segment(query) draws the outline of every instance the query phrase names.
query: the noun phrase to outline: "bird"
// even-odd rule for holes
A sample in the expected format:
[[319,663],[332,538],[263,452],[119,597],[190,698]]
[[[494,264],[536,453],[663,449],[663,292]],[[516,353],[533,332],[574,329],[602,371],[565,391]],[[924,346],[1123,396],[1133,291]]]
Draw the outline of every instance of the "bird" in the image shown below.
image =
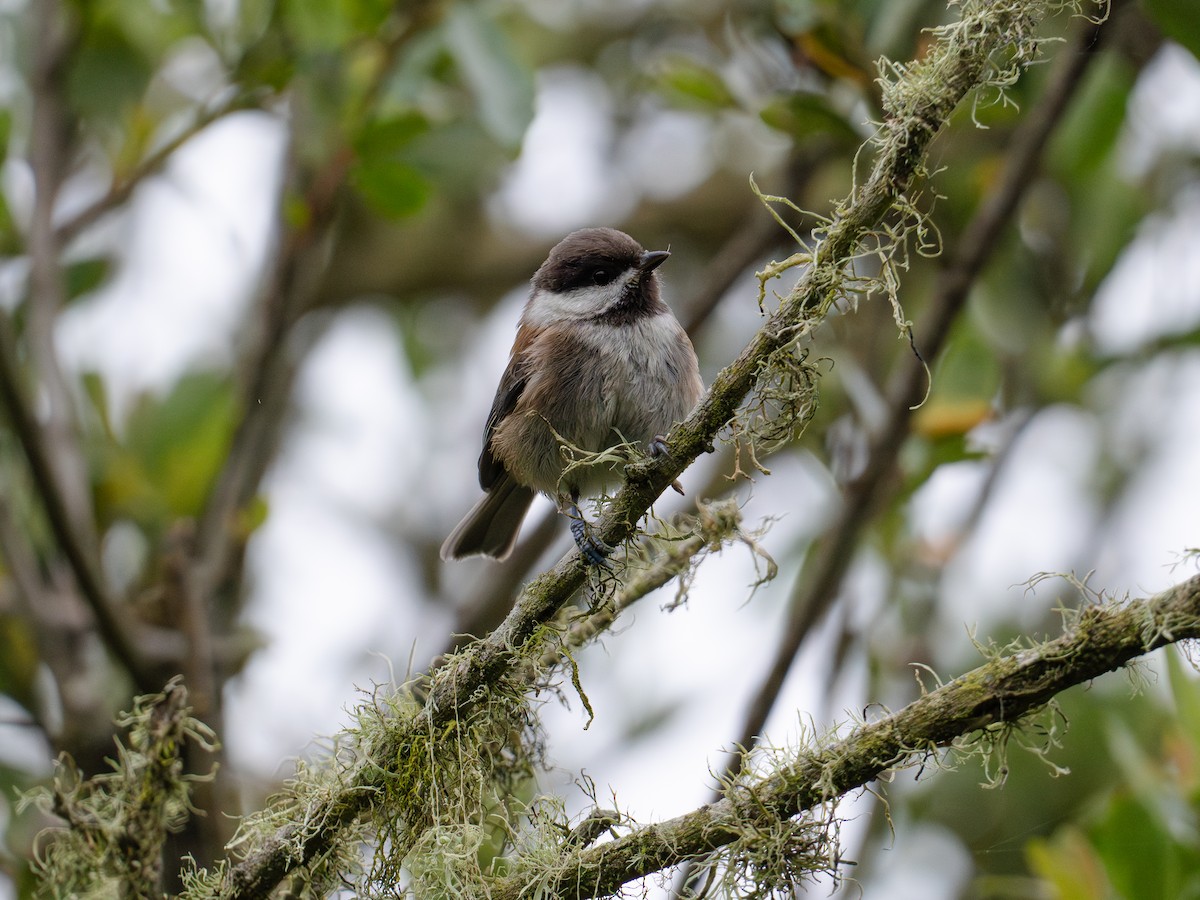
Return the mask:
[[632,236],[613,228],[594,227],[573,231],[556,244],[531,279],[531,290],[519,320],[516,337],[485,424],[477,472],[484,495],[445,539],[439,555],[445,560],[481,555],[503,560],[511,553],[526,513],[538,491],[550,497],[571,521],[571,533],[588,563],[603,565],[613,549],[592,534],[578,506],[581,496],[596,494],[622,474],[607,464],[566,469],[563,444],[594,454],[631,441],[655,456],[666,450],[664,435],[693,409],[704,391],[695,350],[687,334],[661,296],[657,269],[669,258],[669,251],[646,251]]

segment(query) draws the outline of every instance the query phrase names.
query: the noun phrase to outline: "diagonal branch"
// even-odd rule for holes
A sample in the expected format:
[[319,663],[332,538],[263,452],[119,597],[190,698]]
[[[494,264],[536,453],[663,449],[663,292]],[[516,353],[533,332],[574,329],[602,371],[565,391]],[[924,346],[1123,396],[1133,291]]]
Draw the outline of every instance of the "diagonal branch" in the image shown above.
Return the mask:
[[249,94],[237,92],[223,102],[198,110],[190,123],[152,152],[125,174],[114,172],[112,183],[104,194],[57,226],[53,234],[59,246],[65,246],[82,232],[109,213],[126,203],[140,184],[161,169],[179,149],[214,123],[236,112],[262,107],[269,97],[262,93]]
[[[249,322],[250,335],[240,364],[239,419],[228,454],[197,525],[195,545],[197,592],[206,602],[221,585],[236,582],[245,542],[244,530],[237,526],[236,518],[253,497],[274,457],[286,422],[289,400],[306,349],[318,336],[316,329],[298,338],[296,325],[311,308],[325,280],[346,182],[355,158],[351,145],[338,147],[315,171],[302,171],[293,146],[279,201],[279,217],[283,225],[275,262]],[[348,122],[374,114],[399,54],[412,39],[437,21],[443,11],[440,0],[421,0],[407,5],[402,26],[381,43],[381,60],[374,77],[346,116]],[[290,224],[285,206],[292,188],[303,197],[304,220]]]
[[57,489],[81,541],[93,551],[99,543],[94,531],[86,459],[80,444],[72,390],[58,360],[55,344],[55,325],[67,298],[60,258],[61,247],[56,238],[53,222],[73,147],[71,119],[66,100],[66,79],[69,56],[76,39],[77,23],[61,0],[38,0],[33,4],[34,38],[29,78],[31,109],[29,164],[33,174],[34,194],[27,241],[29,268],[29,299],[25,307],[26,323],[24,335],[32,371],[36,373],[41,413],[40,426],[47,436],[42,444],[57,484]]
[[274,269],[253,311],[248,348],[241,365],[243,376],[239,385],[240,418],[228,454],[197,525],[195,548],[198,594],[208,602],[217,587],[231,578],[231,569],[239,563],[244,536],[235,525],[236,516],[251,499],[272,459],[287,413],[294,378],[302,355],[287,342],[294,326],[311,301],[325,266],[325,253],[320,252],[334,222],[340,190],[349,160],[344,154],[329,162],[305,197],[309,213],[303,224],[284,230]]
[[[479,588],[463,606],[455,632],[442,654],[449,653],[467,643],[471,636],[485,633],[497,625],[511,607],[512,598],[541,555],[560,534],[560,515],[551,508],[523,537],[513,555],[501,565],[490,565],[488,577],[480,580]],[[718,306],[740,276],[786,239],[770,217],[755,214],[746,221],[738,223],[695,280],[699,288],[691,295],[681,318],[687,332],[692,338],[707,325]],[[783,191],[786,196],[795,196],[814,172],[825,151],[809,149],[799,154],[789,165],[789,174]]]
[[[803,751],[768,776],[741,784],[718,800],[674,819],[637,829],[609,843],[569,853],[557,864],[539,866],[535,876],[514,876],[490,886],[491,900],[517,900],[536,886],[542,896],[602,897],[615,893],[624,884],[688,860],[703,857],[735,841],[750,828],[768,826],[830,802],[894,770],[921,763],[933,749],[950,747],[971,735],[1013,725],[1063,691],[1120,668],[1152,650],[1183,640],[1200,638],[1200,579],[1199,575],[1156,596],[1127,603],[1110,602],[1083,608],[1075,625],[1054,641],[993,659],[882,719],[858,726],[846,737]],[[554,881],[544,877],[547,870],[560,873]]]
[[[831,605],[854,556],[853,549],[863,528],[882,504],[881,494],[886,490],[900,450],[910,430],[915,411],[925,391],[928,373],[922,360],[910,358],[891,392],[889,417],[874,438],[862,473],[846,490],[837,520],[820,542],[791,598],[789,619],[774,655],[772,665],[752,700],[736,746],[752,748],[761,732],[804,640]],[[921,351],[931,361],[941,352],[973,286],[998,243],[998,239],[1034,180],[1043,150],[1093,58],[1102,25],[1092,23],[1078,30],[1061,55],[1059,66],[1039,103],[1014,132],[1001,176],[966,229],[959,244],[940,273],[929,312],[920,325]],[[736,774],[742,755],[732,754],[725,775]]]
[[[769,359],[810,335],[846,289],[849,267],[862,242],[902,198],[921,172],[925,151],[958,104],[974,87],[996,76],[994,54],[1014,45],[1027,52],[1032,38],[1028,30],[1047,12],[1044,4],[1030,3],[1022,7],[965,3],[962,23],[945,31],[923,61],[911,65],[901,83],[888,83],[889,117],[881,129],[877,157],[868,180],[856,189],[816,247],[800,280],[736,360],[719,374],[698,407],[669,435],[669,453],[629,467],[627,482],[601,518],[598,531],[602,540],[614,546],[633,536],[636,525],[654,501],[691,462],[709,449],[753,388]],[[264,897],[282,878],[330,850],[342,834],[400,774],[410,748],[422,740],[452,732],[457,716],[465,718],[520,667],[522,649],[538,652],[537,633],[585,582],[589,572],[578,552],[574,551],[529,585],[503,623],[485,639],[471,645],[431,675],[426,703],[418,713],[397,715],[387,734],[358,749],[360,762],[307,814],[305,823],[290,824],[248,846],[246,858],[228,870],[217,895],[228,898]],[[419,814],[407,823],[406,843],[420,838]]]
[[157,686],[133,641],[131,629],[103,584],[98,563],[99,541],[94,531],[86,459],[79,443],[71,388],[63,374],[54,349],[54,328],[66,295],[59,257],[61,248],[52,223],[71,148],[71,124],[65,100],[66,65],[75,36],[70,14],[58,0],[39,0],[34,4],[35,36],[29,81],[32,100],[30,163],[34,176],[35,196],[29,231],[30,297],[26,310],[25,343],[44,415],[39,420],[23,382],[17,341],[8,312],[0,312],[0,402],[26,456],[36,490],[56,540],[74,576],[80,594],[94,616],[101,638],[141,691],[148,692]]
[[43,432],[36,421],[21,386],[12,327],[7,313],[0,312],[0,400],[11,426],[25,453],[38,496],[59,546],[72,570],[81,595],[94,616],[101,636],[116,659],[127,671],[141,692],[148,693],[154,690],[155,680],[134,643],[130,622],[120,614],[116,605],[105,589],[95,561],[77,532],[58,482],[45,444]]

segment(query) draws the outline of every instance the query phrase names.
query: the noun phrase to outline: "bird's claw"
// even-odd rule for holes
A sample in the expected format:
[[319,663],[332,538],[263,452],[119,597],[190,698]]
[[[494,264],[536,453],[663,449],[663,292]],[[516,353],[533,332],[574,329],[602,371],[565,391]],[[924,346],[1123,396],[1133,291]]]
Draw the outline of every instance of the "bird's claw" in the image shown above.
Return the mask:
[[[656,435],[648,442],[648,455],[652,458],[657,458],[661,456],[671,456],[669,449],[664,435]],[[669,486],[680,495],[684,495],[685,491],[678,480],[674,480]]]
[[581,517],[571,519],[570,527],[571,533],[580,552],[589,563],[595,566],[603,568],[609,568],[607,557],[614,553],[614,548],[591,534],[587,524]]

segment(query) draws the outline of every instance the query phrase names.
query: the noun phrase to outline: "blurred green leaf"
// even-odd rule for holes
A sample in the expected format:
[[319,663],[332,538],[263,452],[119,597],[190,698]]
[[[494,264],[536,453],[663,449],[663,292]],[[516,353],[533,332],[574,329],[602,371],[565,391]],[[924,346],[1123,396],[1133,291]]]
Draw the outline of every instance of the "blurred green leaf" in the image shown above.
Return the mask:
[[297,61],[284,38],[280,29],[271,28],[251,44],[239,58],[233,76],[240,83],[247,86],[265,86],[274,91],[281,91],[288,87],[296,72]]
[[270,34],[281,37],[279,25],[283,4],[276,0],[242,0],[237,4],[236,25],[236,32],[248,46],[265,39]]
[[34,683],[39,663],[39,655],[36,637],[31,630],[28,618],[18,615],[2,614],[0,618],[0,694],[11,697],[27,709],[34,709]]
[[170,46],[177,41],[193,35],[206,24],[204,0],[171,0],[167,2],[147,3],[143,0],[74,0],[89,31],[100,23],[120,31],[149,58],[156,59]]
[[[1092,748],[1107,748],[1109,778],[1098,788],[1110,794],[1102,807],[1086,816],[1092,822],[1082,831],[1075,825],[1062,826],[1050,839],[1032,839],[1027,846],[1027,859],[1032,872],[1048,882],[1053,896],[1069,900],[1110,897],[1132,900],[1177,900],[1200,897],[1200,842],[1197,838],[1195,800],[1189,788],[1194,776],[1188,761],[1192,757],[1171,746],[1175,728],[1166,721],[1147,722],[1143,702],[1134,721],[1110,705],[1102,710],[1106,723],[1104,741],[1092,741]],[[1175,702],[1175,721],[1192,733],[1200,726],[1200,688],[1184,669],[1175,651],[1167,654],[1169,679]]]
[[[1032,253],[1027,247],[1015,242],[1000,252],[970,295],[968,309],[971,329],[983,343],[981,350],[986,353],[990,365],[997,365],[995,358],[997,354],[1009,357],[1028,354],[1053,343],[1056,326],[1049,313],[1045,286],[1039,266],[1042,258]],[[959,371],[962,377],[969,378],[969,372]]]
[[1127,104],[1135,77],[1128,65],[1113,55],[1101,55],[1090,68],[1079,93],[1068,108],[1055,132],[1048,154],[1048,166],[1063,176],[1076,179],[1088,176],[1089,184],[1095,184],[1094,173],[1113,151],[1125,121]]
[[799,140],[804,140],[817,135],[827,135],[835,139],[840,146],[856,146],[860,138],[855,130],[828,102],[824,96],[807,93],[796,93],[776,98],[761,111],[760,116],[766,124]]
[[1036,369],[1038,395],[1046,404],[1063,402],[1081,404],[1084,395],[1100,367],[1097,360],[1082,347],[1072,349],[1055,348],[1056,352],[1047,352]]
[[428,132],[431,124],[424,115],[414,111],[408,111],[403,113],[383,119],[372,120],[360,129],[354,140],[355,149],[360,159],[365,158],[373,159],[390,157],[410,144],[415,138]]
[[1196,57],[1200,59],[1200,0],[1145,0],[1143,7],[1150,18],[1165,34],[1185,47]]
[[68,93],[74,108],[85,117],[118,118],[141,99],[153,74],[153,67],[141,49],[134,44],[123,31],[106,22],[94,24],[73,57],[67,78]]
[[1053,898],[1057,900],[1098,900],[1112,895],[1103,867],[1094,849],[1076,827],[1064,827],[1048,838],[1032,838],[1026,846],[1026,856],[1031,872],[1049,883]]
[[734,99],[719,72],[685,56],[677,55],[668,58],[662,62],[658,75],[660,90],[675,102],[707,109],[721,109],[734,105]]
[[94,451],[94,497],[98,522],[106,526],[121,518],[131,519],[150,533],[165,527],[168,514],[164,500],[146,469],[137,456],[116,445],[112,445],[101,451]]
[[484,131],[478,122],[470,118],[460,118],[447,124],[441,124],[416,139],[403,155],[404,160],[436,183],[440,197],[467,202],[492,186],[499,174],[510,161],[510,155],[496,144],[494,139]]
[[91,411],[106,437],[110,441],[115,441],[111,418],[111,409],[105,380],[101,375],[95,372],[84,372],[80,379],[84,394],[91,406]]
[[[1177,842],[1161,820],[1142,803],[1129,795],[1121,794],[1116,797],[1107,809],[1104,819],[1091,830],[1092,838],[1114,887],[1122,897],[1140,900],[1179,900],[1184,897],[1196,897],[1195,888],[1196,873],[1200,872],[1200,857],[1195,848],[1186,847]],[[1191,882],[1192,891],[1184,893],[1184,884]]]
[[421,109],[429,112],[429,105],[442,112],[447,106],[447,95],[439,89],[455,79],[455,62],[443,33],[435,30],[416,35],[406,43],[404,50],[386,75],[380,102],[380,109]]
[[110,477],[116,479],[113,486],[123,488],[144,505],[147,500],[145,490],[152,489],[164,514],[174,517],[198,515],[227,451],[233,427],[233,401],[228,381],[214,373],[191,373],[186,375],[163,397],[144,396],[130,416],[126,425],[125,453],[110,459]]
[[289,35],[307,51],[328,51],[340,47],[355,34],[353,23],[347,13],[346,4],[338,2],[313,2],[309,0],[284,0],[281,9],[283,23]]
[[[1072,197],[1075,207],[1071,220],[1071,238],[1076,257],[1082,265],[1083,289],[1087,295],[1096,290],[1132,241],[1151,206],[1151,198],[1143,186],[1131,183],[1121,174],[1117,160],[1110,157],[1091,183],[1074,182]],[[1095,190],[1096,183],[1104,184],[1104,190]]]
[[429,121],[417,112],[409,111],[386,119],[372,120],[360,130],[353,140],[357,158],[351,174],[351,182],[362,197],[376,212],[390,219],[398,219],[413,215],[421,210],[432,192],[432,184],[420,170],[404,159],[402,153],[416,139],[429,131]]
[[1180,726],[1195,747],[1200,749],[1200,682],[1194,676],[1194,671],[1185,668],[1180,659],[1181,651],[1176,648],[1172,648],[1165,652],[1171,694]]
[[927,404],[950,403],[961,404],[992,400],[1001,381],[1001,368],[984,334],[967,322],[962,322],[956,329],[933,370],[933,383]]
[[[1112,714],[1126,719],[1132,729],[1149,738],[1161,731],[1164,714],[1146,694],[1131,699],[1128,685],[1122,682],[1110,687],[1099,683],[1066,691],[1058,697],[1063,722],[1070,725],[1060,748],[1050,748],[1049,759],[1056,765],[1069,770],[1069,776],[1050,777],[1045,759],[1010,744],[1007,756],[1008,779],[1003,790],[981,791],[978,760],[959,771],[941,774],[921,787],[902,812],[938,823],[956,834],[973,851],[979,871],[996,875],[1027,874],[1021,852],[997,852],[1001,847],[1015,851],[1034,836],[1051,834],[1056,824],[1082,816],[1082,810],[1092,810],[1111,793],[1115,776],[1107,740]],[[989,628],[989,637],[1001,642],[1022,631],[1014,624],[1011,631]],[[965,656],[956,670],[977,664]],[[1010,900],[1026,893],[997,894]]]
[[239,511],[236,523],[237,532],[242,540],[246,540],[266,522],[269,514],[269,505],[265,497],[261,495],[256,495]]
[[106,278],[111,268],[111,260],[104,258],[92,258],[73,263],[67,266],[65,272],[67,295],[69,299],[75,299],[96,289]]
[[432,187],[427,178],[411,165],[395,161],[362,161],[355,166],[351,174],[351,181],[358,192],[375,211],[388,218],[398,219],[413,215],[421,210],[432,192]]
[[447,41],[456,63],[475,100],[480,119],[487,131],[499,143],[513,152],[518,148],[534,113],[534,90],[532,72],[517,59],[507,37],[497,24],[476,5],[454,4],[444,23]]
[[340,0],[345,16],[357,33],[373,33],[382,26],[391,12],[396,6],[394,0]]
[[1125,61],[1105,55],[1093,65],[1076,101],[1071,105],[1052,142],[1047,159],[1047,170],[1053,174],[1061,191],[1042,191],[1040,197],[1066,196],[1068,203],[1060,214],[1073,264],[1078,267],[1078,293],[1084,298],[1093,294],[1130,242],[1153,199],[1142,185],[1130,182],[1119,157],[1118,144],[1126,120],[1129,98],[1136,75]]
[[14,254],[20,251],[21,242],[11,215],[6,197],[0,191],[0,253],[5,255]]

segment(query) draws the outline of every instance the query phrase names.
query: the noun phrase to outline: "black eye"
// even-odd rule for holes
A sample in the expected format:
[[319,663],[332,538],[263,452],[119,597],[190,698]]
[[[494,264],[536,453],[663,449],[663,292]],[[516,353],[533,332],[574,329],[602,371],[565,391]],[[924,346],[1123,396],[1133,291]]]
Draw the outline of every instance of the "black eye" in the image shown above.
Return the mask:
[[592,276],[593,283],[598,286],[608,285],[613,280],[614,276],[611,270],[604,268],[600,268],[593,271]]

